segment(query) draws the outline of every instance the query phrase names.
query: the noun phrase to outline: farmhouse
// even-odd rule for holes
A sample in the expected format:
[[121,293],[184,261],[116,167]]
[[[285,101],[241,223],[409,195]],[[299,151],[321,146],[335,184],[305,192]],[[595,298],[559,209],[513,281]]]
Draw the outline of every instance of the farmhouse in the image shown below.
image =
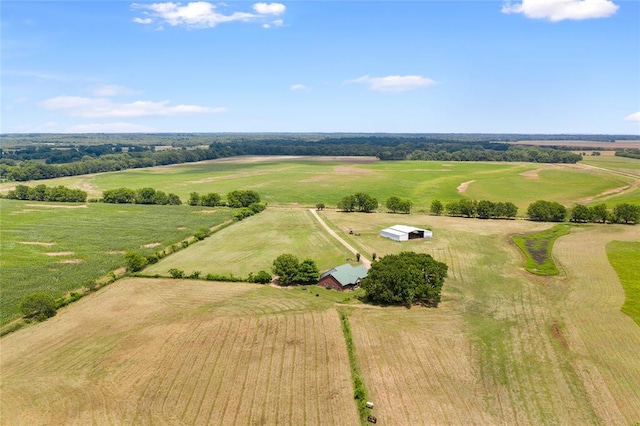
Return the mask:
[[411,239],[415,239],[432,238],[433,234],[432,231],[424,229],[403,225],[396,225],[382,230],[380,234],[383,237],[391,239],[397,241],[406,241]]
[[341,291],[348,289],[353,289],[359,286],[361,279],[367,276],[368,271],[366,267],[362,265],[354,266],[350,264],[345,264],[334,268],[322,274],[319,281],[318,285],[329,288],[332,288]]

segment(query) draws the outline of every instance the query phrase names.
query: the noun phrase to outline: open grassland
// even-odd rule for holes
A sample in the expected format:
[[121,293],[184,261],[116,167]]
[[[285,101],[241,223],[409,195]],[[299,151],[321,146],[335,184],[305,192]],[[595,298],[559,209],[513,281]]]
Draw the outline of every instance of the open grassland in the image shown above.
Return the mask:
[[312,258],[322,272],[345,262],[345,248],[325,232],[309,211],[301,209],[295,210],[267,209],[266,211],[220,231],[207,239],[182,251],[165,258],[144,270],[144,274],[158,274],[168,276],[168,270],[174,268],[182,270],[189,274],[196,270],[202,272],[203,276],[209,273],[246,277],[250,272],[256,273],[261,270],[270,271],[274,259],[282,253],[291,253],[297,256],[301,261],[306,258]]
[[625,294],[625,301],[621,309],[623,313],[629,315],[640,327],[640,241],[630,242],[613,241],[606,246],[608,259],[615,270],[623,286]]
[[[313,206],[320,202],[333,207],[344,196],[360,191],[368,192],[382,203],[391,196],[411,199],[416,210],[428,209],[433,198],[446,202],[458,200],[464,197],[497,201],[511,201],[519,207],[522,215],[527,205],[538,199],[560,202],[568,206],[578,201],[629,185],[637,179],[603,170],[572,165],[551,165],[524,163],[438,162],[408,161],[378,161],[368,158],[339,159],[320,157],[249,157],[203,162],[56,179],[39,182],[49,185],[63,185],[88,191],[91,197],[100,197],[104,190],[125,187],[135,188],[148,187],[178,194],[184,201],[191,192],[224,194],[237,189],[255,189],[270,205]],[[457,189],[460,183],[473,181],[462,195]],[[15,184],[0,184],[0,191],[6,191]]]
[[97,203],[82,204],[29,202],[9,200],[0,200],[0,253],[0,323],[5,323],[18,315],[18,305],[24,296],[33,292],[42,291],[57,297],[83,286],[89,280],[94,280],[124,265],[124,252],[134,250],[144,254],[150,254],[192,235],[201,227],[211,227],[229,219],[232,214],[232,209],[218,209],[214,212],[210,209],[185,206],[114,205]]
[[4,425],[61,424],[71,425],[102,424],[156,425],[161,424],[243,425],[263,424],[318,425],[357,425],[359,421],[353,398],[347,354],[338,316],[329,301],[298,290],[276,289],[266,286],[173,280],[127,279],[119,282],[74,304],[43,324],[17,332],[2,339],[1,369],[3,373],[0,423]]

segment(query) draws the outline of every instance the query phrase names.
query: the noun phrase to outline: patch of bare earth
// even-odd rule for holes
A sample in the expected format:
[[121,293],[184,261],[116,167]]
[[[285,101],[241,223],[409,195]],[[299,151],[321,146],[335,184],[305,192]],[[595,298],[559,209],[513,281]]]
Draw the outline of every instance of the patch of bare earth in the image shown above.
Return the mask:
[[338,174],[347,175],[369,175],[375,172],[372,171],[372,170],[353,167],[341,166],[336,166],[334,169],[334,173]]
[[[620,187],[611,189],[604,191],[599,194],[592,196],[586,197],[579,200],[578,203],[587,203],[599,198],[606,197],[612,195],[618,194],[631,188],[632,188],[632,185],[625,185]],[[637,186],[637,182],[635,186],[636,188]]]
[[469,180],[471,181],[464,182],[460,184],[457,188],[458,193],[463,193],[467,190],[469,185],[474,182],[476,181],[474,180]]
[[46,204],[24,204],[29,207],[49,208],[70,209],[87,208],[89,207],[85,204],[79,205],[66,205]]
[[539,172],[544,169],[533,169],[535,170],[531,170],[518,174],[521,176],[532,179],[539,179]]
[[73,251],[64,251],[60,252],[49,252],[45,254],[48,256],[65,256],[70,255],[74,253]]
[[75,258],[73,259],[67,259],[61,260],[55,263],[66,264],[78,264],[84,262],[84,260],[83,259]]
[[52,246],[56,244],[55,242],[33,242],[23,241],[18,243],[21,243],[19,244],[32,245],[43,246],[48,247]]
[[162,244],[158,242],[152,242],[154,243],[149,243],[142,246],[144,248],[153,248],[158,246]]

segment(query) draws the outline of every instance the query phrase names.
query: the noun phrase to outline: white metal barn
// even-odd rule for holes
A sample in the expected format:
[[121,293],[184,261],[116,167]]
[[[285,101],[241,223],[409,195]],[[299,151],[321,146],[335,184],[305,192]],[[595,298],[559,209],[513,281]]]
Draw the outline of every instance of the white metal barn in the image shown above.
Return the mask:
[[433,234],[432,231],[424,229],[403,225],[396,225],[382,230],[380,234],[383,237],[391,239],[397,241],[405,241],[413,239],[432,238]]

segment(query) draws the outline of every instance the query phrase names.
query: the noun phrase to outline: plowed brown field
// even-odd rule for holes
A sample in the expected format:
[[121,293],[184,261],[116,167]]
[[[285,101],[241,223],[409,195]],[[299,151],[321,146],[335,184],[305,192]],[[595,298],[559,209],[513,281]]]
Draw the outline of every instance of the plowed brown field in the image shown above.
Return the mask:
[[[354,403],[347,354],[338,316],[334,310],[314,310],[301,299],[287,298],[286,291],[251,285],[168,280],[126,279],[80,301],[47,322],[12,334],[2,340],[2,425],[62,424],[130,424],[134,425],[185,424],[203,425],[302,424],[359,424]],[[264,303],[253,303],[262,296]],[[282,293],[274,299],[274,292]]]

